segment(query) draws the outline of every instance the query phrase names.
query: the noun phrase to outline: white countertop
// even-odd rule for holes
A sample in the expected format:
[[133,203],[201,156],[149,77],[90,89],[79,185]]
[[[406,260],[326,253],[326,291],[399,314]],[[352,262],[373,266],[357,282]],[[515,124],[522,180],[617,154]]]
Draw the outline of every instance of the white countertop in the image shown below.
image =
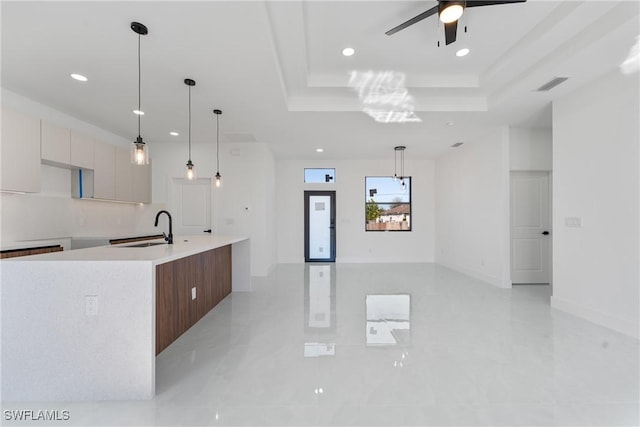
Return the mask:
[[[187,235],[183,236],[174,236],[173,245],[164,244],[146,247],[129,247],[141,242],[96,247],[22,257],[10,258],[1,261],[4,262],[57,261],[144,261],[160,264],[238,242],[247,240],[247,237],[231,236],[218,236]],[[143,242],[162,242],[162,238]]]

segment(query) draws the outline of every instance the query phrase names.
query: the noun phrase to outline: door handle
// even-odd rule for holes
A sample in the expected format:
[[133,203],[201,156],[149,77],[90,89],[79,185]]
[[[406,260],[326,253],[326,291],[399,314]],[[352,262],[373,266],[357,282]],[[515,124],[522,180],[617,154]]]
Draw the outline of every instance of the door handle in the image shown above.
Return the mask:
[[540,234],[545,235],[549,235],[550,234],[549,231],[544,231]]
[[206,233],[212,233],[212,229],[208,229],[203,231]]

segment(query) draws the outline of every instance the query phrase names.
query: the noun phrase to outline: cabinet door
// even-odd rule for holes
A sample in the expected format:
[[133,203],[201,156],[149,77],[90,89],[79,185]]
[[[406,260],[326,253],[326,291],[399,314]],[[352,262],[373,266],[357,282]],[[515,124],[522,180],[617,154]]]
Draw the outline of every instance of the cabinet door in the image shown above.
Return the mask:
[[191,281],[189,291],[191,292],[193,287],[196,289],[195,298],[190,300],[190,305],[189,309],[190,317],[190,326],[192,326],[200,320],[208,311],[206,308],[206,295],[204,283],[204,272],[202,263],[203,259],[202,254],[198,254],[189,257],[189,267],[191,271]]
[[61,127],[42,120],[41,125],[41,159],[46,162],[50,162],[55,164],[68,165],[70,164],[70,129]]
[[216,284],[215,279],[215,250],[211,250],[201,254],[202,276],[202,285],[204,293],[204,302],[202,306],[202,317],[217,304],[215,289]]
[[216,287],[219,298],[216,304],[230,294],[232,285],[231,266],[231,244],[217,249],[216,250],[216,261],[215,265],[216,277]]
[[133,171],[133,201],[144,203],[151,203],[151,167],[151,163],[147,165],[135,165],[132,167]]
[[115,146],[108,144],[97,142],[96,141],[94,153],[95,157],[94,166],[94,195],[93,197],[102,199],[115,200]]
[[156,354],[158,354],[163,350],[177,338],[176,326],[177,324],[177,315],[176,292],[173,263],[160,264],[156,268]]
[[94,139],[78,132],[71,130],[70,137],[70,165],[86,169],[94,169]]
[[121,148],[115,148],[115,199],[121,201],[134,201],[133,192],[133,167],[131,163],[129,151]]
[[0,148],[0,177],[3,190],[26,192],[39,192],[41,187],[40,144],[40,120],[36,118],[11,110],[3,108],[1,113],[2,117]]
[[177,317],[176,332],[178,337],[191,326],[192,322],[190,310],[191,306],[191,289],[193,281],[193,276],[190,257],[185,257],[172,262],[174,269],[176,292]]

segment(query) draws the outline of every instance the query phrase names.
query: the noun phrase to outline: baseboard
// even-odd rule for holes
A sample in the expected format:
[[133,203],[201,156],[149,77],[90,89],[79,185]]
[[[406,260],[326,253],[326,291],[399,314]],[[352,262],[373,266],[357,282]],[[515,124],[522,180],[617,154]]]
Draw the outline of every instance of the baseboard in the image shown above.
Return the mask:
[[635,338],[640,338],[639,324],[614,317],[610,315],[564,300],[551,295],[551,307],[565,312],[605,327]]
[[445,262],[440,261],[436,261],[436,263],[450,269],[461,273],[474,278],[493,285],[500,288],[510,289],[513,285],[509,282],[504,282],[499,278],[478,271],[465,268],[458,265],[452,264]]

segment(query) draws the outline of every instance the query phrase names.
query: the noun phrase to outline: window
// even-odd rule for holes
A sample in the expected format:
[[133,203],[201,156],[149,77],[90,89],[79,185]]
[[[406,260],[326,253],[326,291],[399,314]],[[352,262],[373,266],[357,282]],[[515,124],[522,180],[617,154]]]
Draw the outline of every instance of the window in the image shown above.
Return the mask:
[[304,168],[304,183],[335,183],[335,168]]
[[365,177],[365,231],[411,231],[411,177],[406,177],[402,180],[396,180],[392,177]]

